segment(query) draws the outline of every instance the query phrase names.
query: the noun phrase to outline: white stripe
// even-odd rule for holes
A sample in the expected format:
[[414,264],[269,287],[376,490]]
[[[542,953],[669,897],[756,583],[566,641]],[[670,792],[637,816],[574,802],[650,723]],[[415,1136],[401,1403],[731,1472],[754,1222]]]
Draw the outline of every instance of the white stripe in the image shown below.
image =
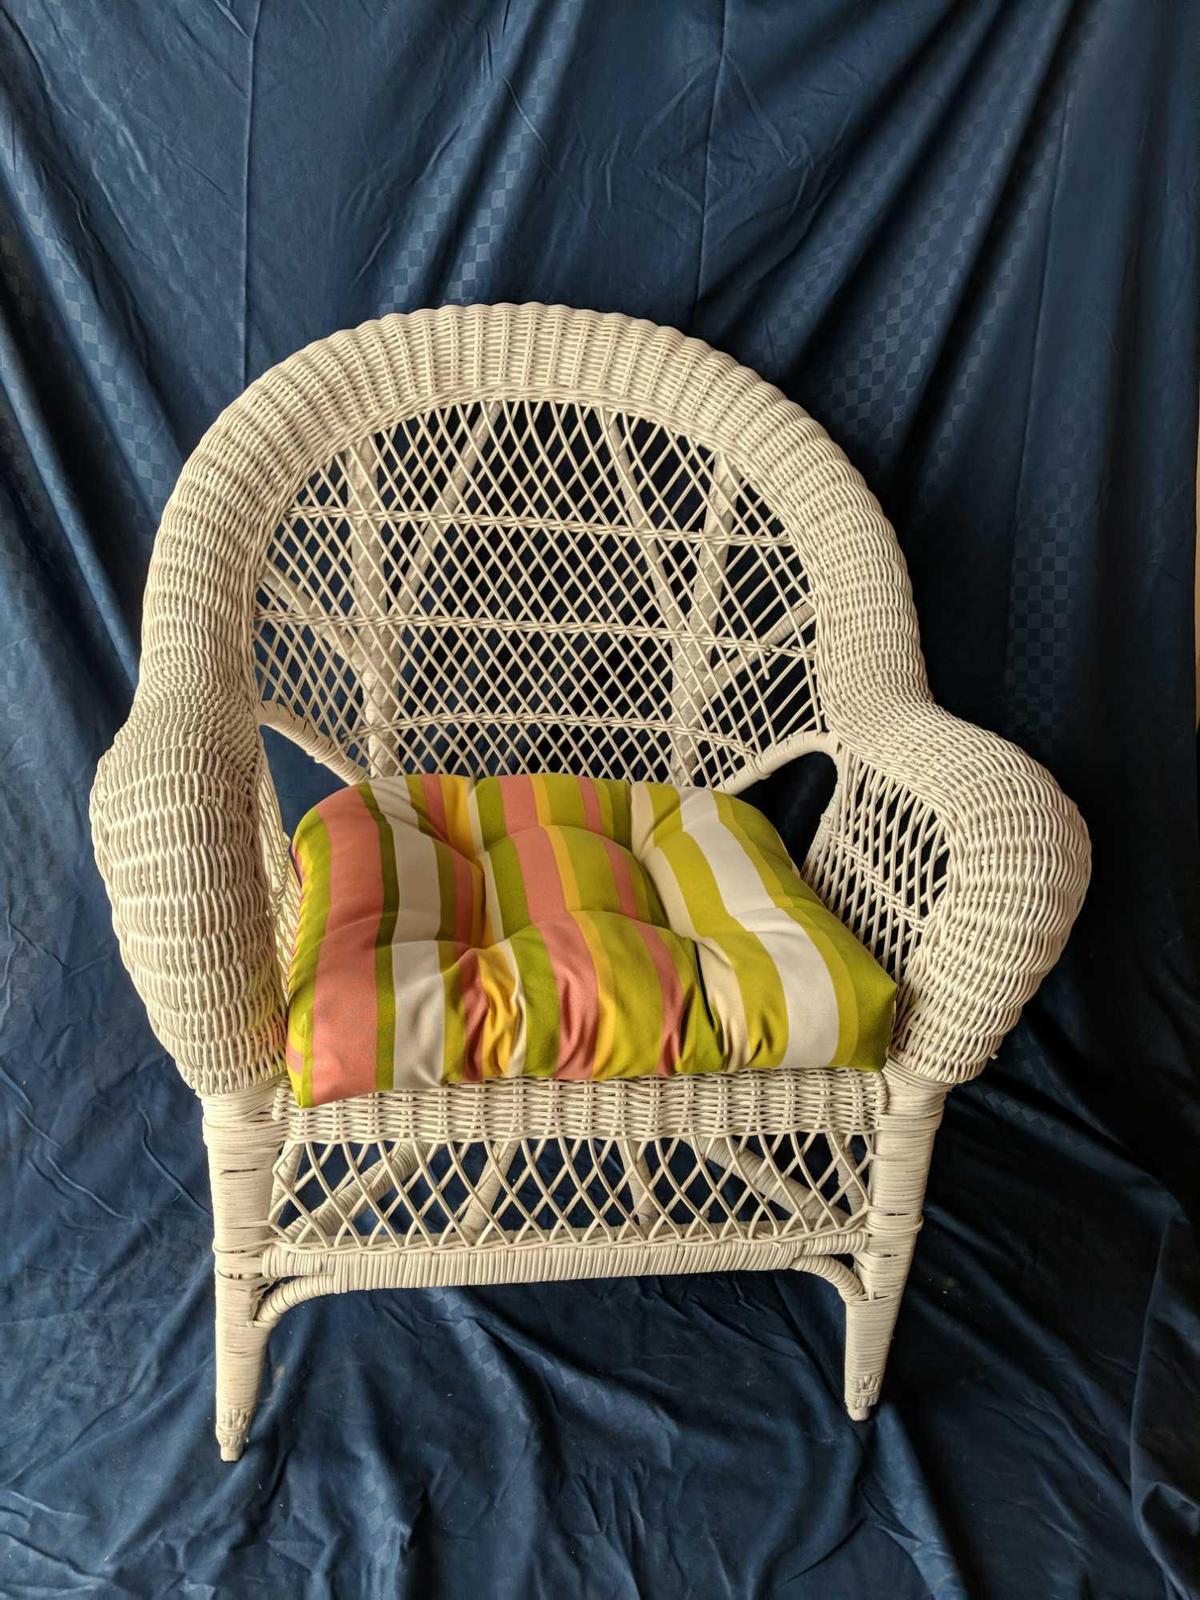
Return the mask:
[[[693,943],[702,981],[701,997],[715,1024],[727,1070],[736,1070],[749,1065],[749,1030],[741,988],[724,950],[693,923],[683,890],[670,857],[654,841],[654,826],[651,802],[644,786],[636,784],[631,805],[634,851],[659,894],[671,932]],[[686,794],[694,793],[701,802],[713,799],[706,791],[677,791],[682,805]],[[692,827],[685,829],[708,854],[704,838]],[[680,820],[686,821],[686,810]]]
[[397,918],[393,943],[436,939],[440,926],[441,910],[436,841],[420,831],[420,820],[403,779],[381,779],[370,784],[380,812],[391,831],[398,893]]
[[393,1085],[399,1087],[438,1085],[442,1080],[445,1033],[445,981],[439,966],[437,939],[442,919],[436,841],[420,831],[420,816],[413,805],[405,778],[377,779],[371,784],[379,810],[391,829],[397,884],[397,916],[391,951],[392,982],[395,999],[395,1029],[393,1053]]
[[395,1087],[435,1086],[441,1083],[444,1048],[445,1006],[445,983],[438,964],[438,944],[431,940],[410,940],[392,945],[392,978],[396,1009],[393,1061],[393,1083]]
[[729,914],[759,939],[779,974],[788,1015],[788,1043],[780,1065],[798,1070],[828,1067],[836,1053],[840,1024],[836,990],[822,955],[802,925],[786,910],[773,904],[769,891],[745,846],[720,817],[714,795],[694,790],[682,798],[683,827],[703,849]]

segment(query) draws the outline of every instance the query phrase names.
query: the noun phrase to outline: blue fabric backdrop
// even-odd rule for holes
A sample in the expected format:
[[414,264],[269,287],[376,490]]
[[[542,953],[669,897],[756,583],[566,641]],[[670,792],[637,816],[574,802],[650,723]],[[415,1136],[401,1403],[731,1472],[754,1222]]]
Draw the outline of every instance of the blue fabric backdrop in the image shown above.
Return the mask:
[[[1198,1269],[1187,1218],[1195,1215],[1198,895],[1192,629],[1197,389],[1198,7],[1140,0],[808,0],[510,1],[7,0],[0,8],[0,802],[3,1290],[0,1302],[0,1589],[4,1594],[601,1597],[1162,1597],[1197,1584]],[[119,963],[85,824],[91,772],[128,706],[136,668],[140,593],[158,514],[182,461],[213,414],[263,368],[312,338],[394,308],[530,298],[642,314],[699,335],[757,368],[824,421],[884,500],[910,562],[935,692],[955,711],[1017,739],[1049,766],[1081,805],[1095,838],[1095,884],[1068,954],[987,1076],[953,1096],[935,1157],[929,1211],[878,1417],[858,1430],[840,1412],[839,1304],[826,1285],[792,1274],[347,1297],[292,1313],[273,1338],[265,1398],[244,1463],[222,1468],[211,1438],[209,1219],[196,1105],[161,1054]],[[279,759],[292,816],[315,785],[299,756]]]

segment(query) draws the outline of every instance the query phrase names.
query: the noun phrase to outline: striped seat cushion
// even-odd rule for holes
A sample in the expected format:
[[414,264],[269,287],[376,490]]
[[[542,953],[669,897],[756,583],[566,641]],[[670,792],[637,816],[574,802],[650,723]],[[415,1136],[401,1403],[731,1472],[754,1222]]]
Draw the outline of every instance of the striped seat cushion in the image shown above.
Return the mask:
[[289,983],[288,1062],[297,1100],[308,1106],[377,1090],[501,1077],[618,1078],[759,1068],[881,1067],[895,1006],[892,980],[804,884],[769,822],[749,804],[712,791],[561,776],[480,778],[425,776],[380,780],[341,790],[306,814],[292,842],[303,893]]

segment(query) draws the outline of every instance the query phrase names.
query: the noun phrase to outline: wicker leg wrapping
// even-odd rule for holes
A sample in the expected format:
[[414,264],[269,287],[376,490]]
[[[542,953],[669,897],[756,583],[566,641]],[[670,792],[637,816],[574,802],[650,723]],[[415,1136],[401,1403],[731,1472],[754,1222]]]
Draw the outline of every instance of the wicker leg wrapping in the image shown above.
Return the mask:
[[271,1116],[274,1088],[268,1085],[204,1098],[203,1132],[208,1151],[213,1206],[216,1307],[216,1433],[223,1461],[239,1459],[257,1400],[269,1329],[254,1325],[253,1318],[267,1281],[261,1273],[262,1252],[268,1240],[267,1220],[270,1204],[273,1166],[281,1144],[281,1129]]
[[855,1267],[865,1292],[862,1298],[846,1300],[845,1408],[854,1420],[866,1420],[879,1396],[886,1360],[922,1216],[922,1206],[933,1140],[942,1115],[945,1087],[910,1078],[889,1069],[890,1103],[875,1134],[875,1155],[870,1172],[869,1243],[855,1258]]

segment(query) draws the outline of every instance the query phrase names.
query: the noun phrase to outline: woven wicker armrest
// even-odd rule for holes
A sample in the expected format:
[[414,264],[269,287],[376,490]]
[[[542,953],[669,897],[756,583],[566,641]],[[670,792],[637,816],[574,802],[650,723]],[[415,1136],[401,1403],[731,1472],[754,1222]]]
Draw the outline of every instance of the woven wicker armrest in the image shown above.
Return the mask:
[[981,1072],[1060,953],[1081,904],[1090,868],[1089,836],[1077,810],[1046,771],[1017,747],[928,703],[896,706],[879,735],[857,742],[810,857],[814,881],[857,931],[879,948],[902,982],[891,1060],[924,1079],[949,1084],[965,1081]]
[[269,897],[256,830],[255,789],[262,753],[257,727],[249,707],[210,688],[152,690],[143,681],[129,719],[99,767],[90,801],[97,860],[110,897],[122,956],[145,1003],[154,1033],[174,1058],[185,1080],[201,1094],[221,1093],[271,1079],[283,1070],[285,1017]]

